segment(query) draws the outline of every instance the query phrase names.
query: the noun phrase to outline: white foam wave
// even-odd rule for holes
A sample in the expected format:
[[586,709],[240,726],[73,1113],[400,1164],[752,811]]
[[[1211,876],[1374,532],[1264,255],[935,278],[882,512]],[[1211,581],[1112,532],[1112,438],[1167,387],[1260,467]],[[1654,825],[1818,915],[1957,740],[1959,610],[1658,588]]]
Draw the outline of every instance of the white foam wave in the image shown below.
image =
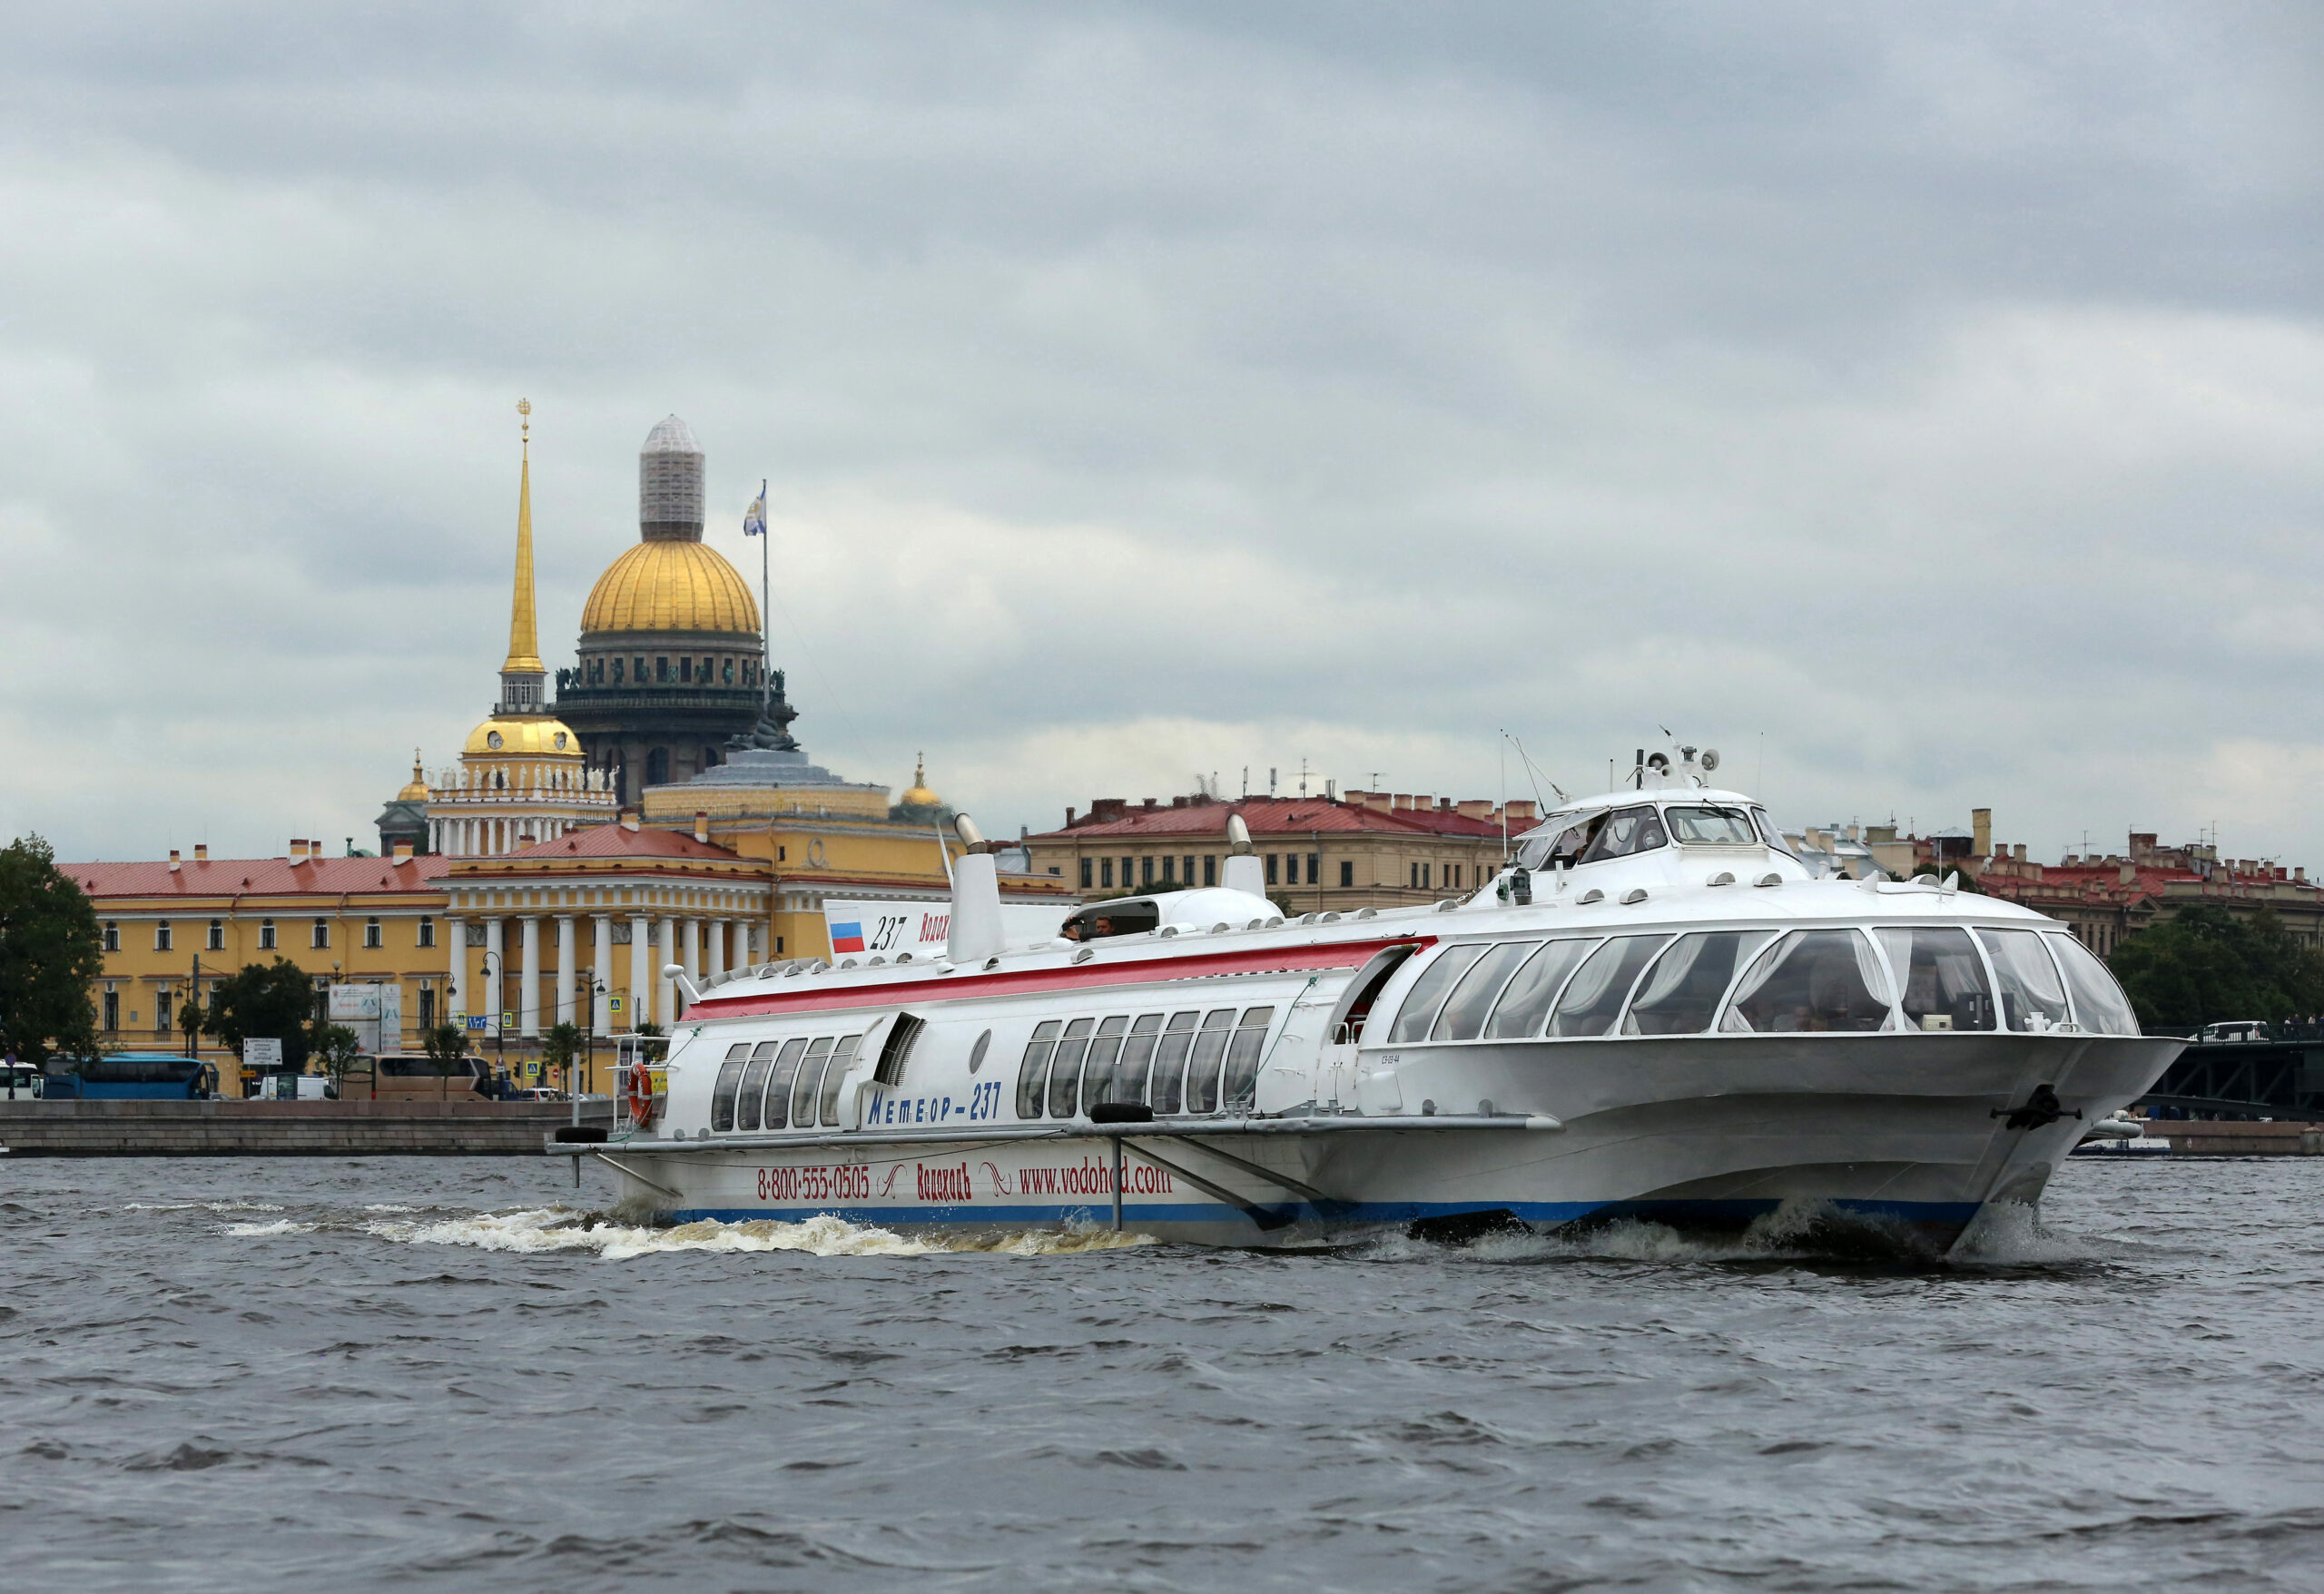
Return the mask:
[[210,1202],[193,1201],[155,1203],[127,1202],[120,1210],[164,1212],[192,1210],[204,1210],[219,1214],[240,1212],[281,1212],[285,1208],[277,1203],[231,1201]]
[[286,1219],[279,1219],[271,1222],[233,1224],[227,1225],[225,1232],[231,1235],[245,1237],[267,1236],[313,1232],[316,1225]]
[[1098,1230],[1000,1235],[909,1236],[823,1214],[800,1222],[756,1220],[730,1224],[708,1219],[662,1229],[601,1223],[585,1225],[578,1215],[560,1208],[542,1208],[498,1214],[487,1213],[431,1223],[372,1222],[364,1225],[367,1233],[399,1243],[460,1245],[507,1252],[594,1251],[608,1261],[659,1253],[707,1252],[800,1252],[826,1256],[984,1253],[1028,1255],[1106,1250],[1153,1243],[1150,1236]]
[[2042,1227],[2036,1207],[2021,1201],[1999,1201],[1987,1204],[1954,1249],[1950,1259],[1973,1266],[2044,1265],[2099,1260],[2099,1251],[2090,1244]]

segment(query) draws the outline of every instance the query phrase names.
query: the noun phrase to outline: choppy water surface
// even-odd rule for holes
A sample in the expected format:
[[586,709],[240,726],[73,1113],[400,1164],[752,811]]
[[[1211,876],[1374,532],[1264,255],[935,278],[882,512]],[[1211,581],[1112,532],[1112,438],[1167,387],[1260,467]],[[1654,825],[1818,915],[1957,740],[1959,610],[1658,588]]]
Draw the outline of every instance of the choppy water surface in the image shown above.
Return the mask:
[[964,1253],[839,1224],[582,1230],[570,1220],[609,1193],[528,1160],[166,1160],[1,1163],[8,1228],[0,1320],[0,1508],[11,1587],[594,1589],[660,1582],[690,1589],[1116,1587],[1165,1589],[1982,1588],[2324,1586],[2324,1160],[2068,1165],[2044,1210],[2045,1234],[1997,1236],[1983,1264],[1933,1268],[1820,1259],[1631,1228],[1578,1244],[1498,1240],[1459,1252],[1400,1242],[1307,1256],[1029,1240]]

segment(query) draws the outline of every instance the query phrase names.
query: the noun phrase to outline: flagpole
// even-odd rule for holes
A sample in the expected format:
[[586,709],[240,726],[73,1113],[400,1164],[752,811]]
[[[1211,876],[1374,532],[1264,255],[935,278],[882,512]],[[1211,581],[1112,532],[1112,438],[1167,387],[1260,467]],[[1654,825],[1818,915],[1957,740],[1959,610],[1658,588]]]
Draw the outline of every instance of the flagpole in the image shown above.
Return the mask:
[[762,718],[771,699],[771,531],[766,527],[764,508],[768,481],[763,477],[759,497],[763,564],[762,599]]

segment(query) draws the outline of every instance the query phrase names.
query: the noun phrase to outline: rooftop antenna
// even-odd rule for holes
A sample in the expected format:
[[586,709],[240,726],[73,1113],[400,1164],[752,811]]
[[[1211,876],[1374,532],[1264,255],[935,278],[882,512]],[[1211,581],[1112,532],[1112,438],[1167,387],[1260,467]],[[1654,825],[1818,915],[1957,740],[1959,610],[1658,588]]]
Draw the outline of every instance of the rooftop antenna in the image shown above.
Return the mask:
[[1247,800],[1250,793],[1250,772],[1249,766],[1243,766],[1242,776],[1242,798]]
[[1300,778],[1299,790],[1300,795],[1304,800],[1308,794],[1309,768],[1306,758],[1303,755],[1300,770]]
[[1278,784],[1278,769],[1275,766],[1270,766],[1268,772],[1268,794],[1271,799],[1276,794]]
[[1502,848],[1502,861],[1505,867],[1509,857],[1509,843],[1506,786],[1506,753],[1510,738],[1504,727],[1501,732],[1501,742],[1499,747],[1499,795],[1497,806],[1501,830]]

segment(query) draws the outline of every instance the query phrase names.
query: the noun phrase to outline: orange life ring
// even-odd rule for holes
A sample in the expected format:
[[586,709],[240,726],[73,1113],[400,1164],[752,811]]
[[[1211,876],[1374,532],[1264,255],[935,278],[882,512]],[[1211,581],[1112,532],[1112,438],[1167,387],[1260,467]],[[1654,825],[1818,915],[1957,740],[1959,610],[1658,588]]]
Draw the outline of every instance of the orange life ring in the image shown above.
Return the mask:
[[629,1116],[632,1122],[640,1126],[651,1124],[655,1108],[655,1095],[650,1067],[642,1062],[634,1066],[629,1071],[625,1095]]

